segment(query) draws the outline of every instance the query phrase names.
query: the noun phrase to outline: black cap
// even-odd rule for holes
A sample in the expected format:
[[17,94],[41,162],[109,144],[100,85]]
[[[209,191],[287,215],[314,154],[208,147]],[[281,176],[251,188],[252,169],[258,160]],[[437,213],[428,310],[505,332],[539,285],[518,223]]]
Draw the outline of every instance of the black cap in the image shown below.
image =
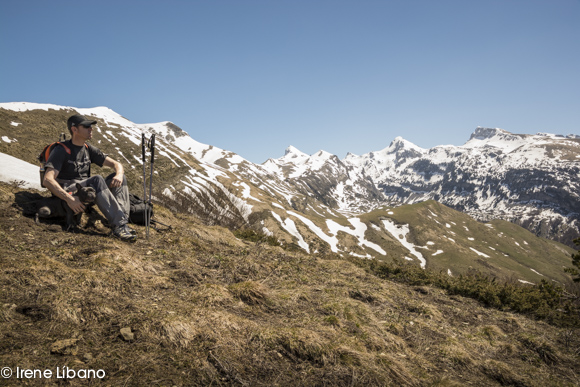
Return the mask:
[[81,125],[87,127],[93,125],[97,123],[97,121],[88,120],[87,118],[82,115],[74,115],[70,117],[69,118],[67,122],[68,128],[70,130],[72,126],[76,126]]

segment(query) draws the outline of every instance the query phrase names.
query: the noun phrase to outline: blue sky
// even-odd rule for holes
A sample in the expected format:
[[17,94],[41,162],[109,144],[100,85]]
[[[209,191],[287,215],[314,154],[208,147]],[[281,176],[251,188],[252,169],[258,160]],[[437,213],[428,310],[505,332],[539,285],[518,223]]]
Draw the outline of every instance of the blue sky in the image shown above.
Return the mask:
[[343,157],[349,152],[361,154],[386,147],[398,135],[424,148],[446,144],[463,145],[477,126],[499,127],[515,133],[580,133],[580,0],[456,0],[380,0],[276,0],[50,1],[0,0],[0,102],[24,101],[82,107],[107,106],[138,124],[172,120],[196,140],[238,153],[252,162],[261,163],[270,157],[281,157],[289,144],[311,155],[321,149]]

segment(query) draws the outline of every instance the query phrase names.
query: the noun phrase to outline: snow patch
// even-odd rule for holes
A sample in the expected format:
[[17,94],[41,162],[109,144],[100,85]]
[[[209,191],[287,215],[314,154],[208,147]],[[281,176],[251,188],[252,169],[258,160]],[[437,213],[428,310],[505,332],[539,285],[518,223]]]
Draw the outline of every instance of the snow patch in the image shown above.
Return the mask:
[[545,276],[544,275],[533,269],[529,269],[532,271],[537,274],[541,276]]
[[486,258],[490,258],[490,256],[488,256],[488,255],[481,252],[471,247],[470,246],[470,250],[471,250],[480,256],[482,256]]
[[408,242],[406,238],[410,230],[408,225],[396,225],[393,221],[384,219],[382,221],[385,228],[388,232],[414,255],[420,262],[421,268],[425,268],[426,264],[426,260],[425,259],[420,252],[417,251],[415,245],[409,242]]
[[246,199],[251,199],[258,202],[262,202],[261,200],[254,198],[256,197],[251,196],[251,191],[250,186],[243,182],[238,182],[231,184],[237,187],[243,187],[242,197]]
[[297,229],[295,224],[293,220],[289,218],[283,221],[279,215],[272,211],[271,210],[272,215],[281,225],[285,230],[298,239],[298,245],[302,248],[310,253],[308,244],[304,240],[302,236]]
[[46,190],[40,186],[39,166],[31,164],[9,155],[0,152],[0,163],[2,167],[0,170],[0,181],[7,182],[22,182],[22,188],[31,188],[39,190]]

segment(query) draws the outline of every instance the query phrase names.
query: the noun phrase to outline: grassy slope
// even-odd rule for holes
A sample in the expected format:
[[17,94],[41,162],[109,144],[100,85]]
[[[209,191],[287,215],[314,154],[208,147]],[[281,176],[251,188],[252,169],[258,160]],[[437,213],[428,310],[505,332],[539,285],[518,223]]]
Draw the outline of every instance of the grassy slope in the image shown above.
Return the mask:
[[[389,218],[400,224],[410,224],[411,234],[406,238],[416,245],[427,247],[418,250],[427,260],[427,267],[433,270],[447,272],[448,268],[455,275],[466,272],[471,268],[502,278],[510,277],[536,283],[543,279],[567,282],[568,278],[563,271],[563,266],[570,266],[572,249],[557,242],[537,237],[525,229],[509,222],[496,220],[487,225],[476,221],[467,215],[452,209],[434,201],[398,207],[388,211],[384,210],[375,211],[364,216],[363,220],[380,225],[380,218]],[[393,251],[392,257],[399,258],[410,253],[404,248],[400,248]],[[433,256],[440,249],[443,253]],[[385,234],[378,237],[389,238]],[[431,246],[426,242],[435,242]],[[487,255],[486,258],[477,252]]]
[[[92,217],[81,234],[63,233],[57,224],[36,224],[25,215],[38,194],[0,183],[0,236],[4,242],[0,255],[0,365],[54,370],[64,366],[106,370],[107,377],[98,384],[113,385],[377,385],[575,385],[580,384],[580,367],[578,330],[559,328],[518,315],[485,308],[473,300],[447,294],[432,287],[414,287],[383,280],[347,261],[314,256],[238,240],[225,228],[205,226],[194,218],[158,208],[157,218],[176,227],[171,233],[152,233],[149,241],[143,238],[144,228],[137,227],[141,237],[137,244],[125,244],[106,236],[107,229]],[[124,341],[118,333],[127,326],[135,333],[134,341]],[[54,343],[72,338],[71,346],[50,352]],[[74,379],[70,385],[87,384]]]

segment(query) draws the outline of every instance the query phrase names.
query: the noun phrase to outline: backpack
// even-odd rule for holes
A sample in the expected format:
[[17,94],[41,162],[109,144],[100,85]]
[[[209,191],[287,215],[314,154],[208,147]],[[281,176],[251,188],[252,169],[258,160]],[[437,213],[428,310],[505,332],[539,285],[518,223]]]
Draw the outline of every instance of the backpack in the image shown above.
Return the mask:
[[[51,152],[55,146],[59,145],[63,147],[68,155],[71,155],[71,150],[63,142],[59,141],[58,142],[54,142],[50,144],[46,145],[37,157],[37,158],[40,163],[40,182],[42,187],[45,188],[44,183],[45,167],[46,163],[49,158]],[[88,146],[85,142],[85,146],[88,150]],[[90,169],[89,174],[90,176]]]
[[140,225],[145,225],[146,213],[150,221],[153,215],[153,204],[149,204],[139,197],[131,193],[129,194],[130,206],[129,222]]
[[[142,225],[146,225],[145,221],[146,213],[148,217],[152,228],[159,232],[170,230],[172,229],[172,225],[167,225],[153,219],[152,218],[154,214],[153,211],[153,204],[146,203],[145,201],[136,195],[129,193],[130,209],[129,217],[129,221],[134,224]],[[165,229],[160,229],[155,225],[160,225],[165,227]]]

